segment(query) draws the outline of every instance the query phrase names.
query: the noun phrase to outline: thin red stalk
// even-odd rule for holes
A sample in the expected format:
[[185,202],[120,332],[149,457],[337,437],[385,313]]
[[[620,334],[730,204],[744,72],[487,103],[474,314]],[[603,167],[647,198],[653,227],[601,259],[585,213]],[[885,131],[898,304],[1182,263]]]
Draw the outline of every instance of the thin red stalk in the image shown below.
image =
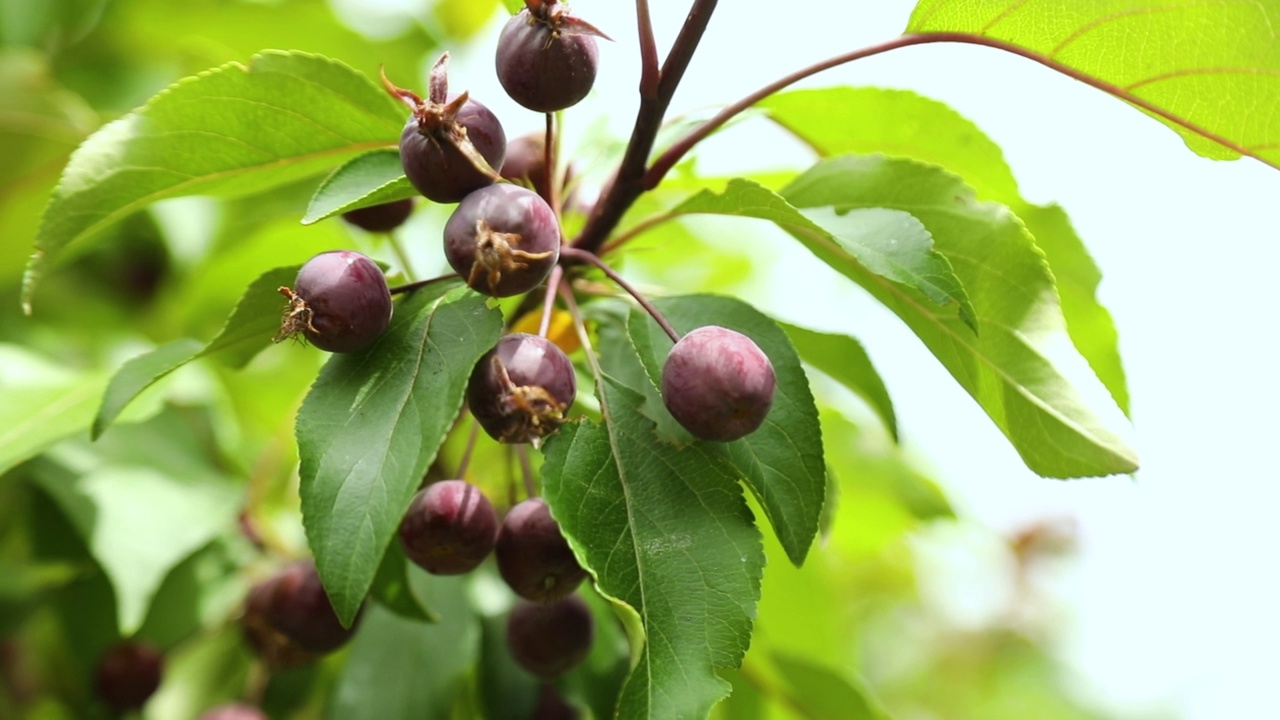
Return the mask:
[[545,296],[542,314],[539,327],[539,336],[545,338],[548,332],[554,306],[554,299],[563,274],[563,266],[557,264],[552,270],[548,279],[546,296]]
[[802,69],[765,86],[728,106],[673,145],[656,160],[646,173],[642,183],[645,190],[655,188],[667,173],[693,147],[738,114],[769,96],[799,81],[836,66],[904,47],[946,42],[976,45],[1002,50],[1036,62],[1143,109],[1187,130],[1198,134],[1233,151],[1278,168],[1280,164],[1267,161],[1242,146],[1135,95],[1124,88],[1091,76],[1036,52],[998,39],[955,32],[933,32],[909,35],[833,57]]
[[522,472],[526,496],[530,498],[537,497],[536,487],[533,480],[533,471],[531,463],[528,456],[528,451],[526,446],[522,444],[515,446],[515,451],[519,460]]
[[545,185],[548,197],[544,198],[558,217],[560,213],[558,185],[556,181],[557,175],[555,168],[557,160],[556,151],[555,114],[548,111],[545,115],[546,119],[544,145]]
[[472,420],[467,442],[462,456],[459,463],[457,474],[457,479],[465,479],[467,469],[477,440],[479,425],[473,418]]
[[634,298],[655,320],[674,342],[679,342],[680,336],[664,317],[641,292],[631,285],[597,255],[584,250],[568,247],[562,249],[561,256],[570,258],[594,265],[613,281]]
[[[562,285],[560,292],[562,298],[571,317],[580,342],[597,383],[601,381],[603,373],[596,354],[592,346],[581,311],[571,289],[568,285]],[[604,411],[603,398],[600,405]]]

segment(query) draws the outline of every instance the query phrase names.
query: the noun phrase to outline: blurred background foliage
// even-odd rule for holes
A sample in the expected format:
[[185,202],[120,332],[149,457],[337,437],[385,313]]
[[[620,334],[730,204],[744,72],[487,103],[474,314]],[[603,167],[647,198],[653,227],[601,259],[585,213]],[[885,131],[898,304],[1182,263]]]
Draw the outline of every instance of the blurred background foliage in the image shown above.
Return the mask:
[[[379,609],[371,614],[351,647],[314,665],[266,676],[241,638],[236,619],[247,588],[283,561],[307,552],[298,513],[293,414],[323,360],[321,353],[288,343],[272,348],[240,372],[206,361],[190,365],[153,389],[96,443],[86,433],[109,375],[129,356],[179,337],[212,338],[249,281],[268,268],[301,262],[320,250],[349,246],[391,261],[385,242],[332,220],[305,228],[298,223],[316,180],[233,202],[190,198],[161,204],[72,249],[39,290],[34,317],[23,317],[17,296],[42,209],[71,153],[83,138],[181,78],[271,48],[299,49],[335,57],[372,76],[380,65],[424,69],[441,48],[461,46],[504,11],[498,0],[365,2],[349,0],[4,0],[0,10],[0,316],[0,718],[105,718],[91,691],[91,671],[101,651],[124,634],[148,639],[167,653],[165,682],[144,711],[145,718],[190,718],[214,703],[243,697],[260,700],[274,717],[527,717],[538,689],[503,656],[499,621],[511,601],[490,569],[465,582],[412,576],[413,589],[443,618],[438,626],[410,622]],[[721,718],[1075,719],[1097,717],[1054,655],[1063,613],[1053,594],[1054,580],[1069,572],[1075,530],[1069,518],[1048,518],[1006,538],[956,515],[943,490],[902,453],[871,413],[815,370],[832,483],[821,543],[802,570],[792,567],[771,533],[764,533],[769,556],[754,641],[742,669],[722,671],[736,691],[715,712]],[[725,290],[770,278],[739,250],[702,242],[690,225],[671,223],[637,243],[628,262],[684,291]],[[626,637],[603,603],[593,600],[602,631],[591,660],[560,682],[562,693],[586,712],[604,717],[625,666]],[[470,473],[500,501],[516,469],[512,456],[483,441]],[[425,206],[404,233],[439,227],[443,214]],[[442,466],[455,467],[463,445],[455,439],[444,448]]]

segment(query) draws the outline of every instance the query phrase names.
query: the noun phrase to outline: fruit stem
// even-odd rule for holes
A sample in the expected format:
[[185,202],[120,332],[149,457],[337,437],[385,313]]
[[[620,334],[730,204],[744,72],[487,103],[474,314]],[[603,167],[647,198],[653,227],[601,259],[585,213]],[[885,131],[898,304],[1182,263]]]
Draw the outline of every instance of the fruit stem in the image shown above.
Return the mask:
[[[590,340],[581,311],[570,287],[566,284],[561,286],[560,291],[561,296],[572,319],[574,327],[595,380],[599,384],[603,376],[603,372]],[[603,398],[601,396],[601,409],[605,409]]]
[[642,98],[652,98],[656,96],[661,77],[657,53],[656,42],[647,0],[636,0],[637,22],[639,34],[639,47],[641,59],[641,75],[639,91]]
[[477,439],[479,426],[473,417],[467,441],[457,469],[457,479],[466,480],[466,474]]
[[634,298],[654,319],[659,325],[674,342],[679,342],[680,336],[655,306],[637,289],[625,280],[614,270],[594,253],[571,247],[566,247],[561,249],[561,258],[566,257],[594,265],[613,281]]
[[521,467],[524,487],[528,498],[533,498],[538,496],[533,480],[533,471],[528,454],[527,448],[522,444],[515,446],[515,451]]
[[434,283],[454,279],[460,277],[456,272],[424,280],[417,281],[394,287],[388,288],[391,295],[410,293]]
[[875,45],[835,56],[802,69],[769,84],[726,107],[669,148],[658,157],[643,178],[642,186],[645,191],[656,187],[667,173],[691,148],[738,114],[767,97],[803,79],[840,65],[900,48],[946,42],[976,45],[1002,50],[1033,61],[1136,106],[1173,124],[1200,135],[1237,153],[1257,159],[1269,165],[1279,166],[1260,157],[1256,152],[1231,141],[1134,94],[1128,89],[1102,80],[1029,49],[995,38],[958,32],[927,32],[906,35]]
[[557,264],[552,270],[547,282],[547,290],[543,306],[538,335],[545,338],[548,333],[554,305],[554,299],[563,274],[563,266]]
[[574,247],[593,253],[597,251],[620,220],[625,212],[645,190],[643,182],[649,157],[666,111],[708,24],[718,0],[695,0],[683,26],[661,68],[656,92],[653,97],[642,96],[632,133],[621,163],[613,179],[611,189],[596,204],[583,229],[572,243]]
[[412,278],[413,274],[407,254],[397,235],[392,230],[385,233],[393,253],[399,262],[404,275]]
[[544,198],[559,220],[561,211],[559,200],[560,191],[557,181],[557,174],[555,169],[557,160],[556,143],[558,136],[555,130],[555,112],[547,112],[544,144],[545,184],[548,197]]

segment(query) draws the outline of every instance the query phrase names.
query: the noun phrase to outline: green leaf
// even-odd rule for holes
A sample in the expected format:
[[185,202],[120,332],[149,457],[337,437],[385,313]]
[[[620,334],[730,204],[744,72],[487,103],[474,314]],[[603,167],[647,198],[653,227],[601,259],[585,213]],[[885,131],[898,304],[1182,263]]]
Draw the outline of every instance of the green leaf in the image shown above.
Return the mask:
[[[792,563],[801,565],[818,530],[825,490],[826,476],[818,413],[803,367],[786,334],[775,322],[745,303],[732,298],[702,295],[658,299],[654,304],[680,334],[704,325],[719,325],[751,337],[769,357],[778,380],[772,407],[763,425],[753,433],[731,443],[706,443],[709,452],[723,455],[742,476],[747,486],[757,498]],[[636,309],[629,322],[630,335],[652,383],[660,388],[662,367],[673,343],[646,312]],[[649,414],[666,410],[649,408]]]
[[325,717],[335,720],[432,720],[449,718],[456,696],[463,690],[467,674],[478,656],[479,644],[479,624],[468,603],[465,578],[432,576],[416,570],[411,574],[413,591],[440,613],[441,623],[429,624],[401,617],[378,605],[369,607],[353,640],[349,656],[326,709]]
[[861,343],[852,337],[818,332],[785,323],[779,323],[789,338],[796,351],[804,361],[861,397],[882,420],[894,440],[898,441],[898,429],[892,401],[882,380]]
[[438,622],[439,618],[425,609],[413,594],[409,583],[408,562],[399,542],[392,540],[383,556],[371,588],[371,594],[378,603],[400,617],[421,622]]
[[[978,401],[1033,471],[1048,477],[1080,477],[1133,472],[1138,465],[1134,453],[1088,409],[1055,363],[1074,361],[1050,270],[1018,219],[1005,207],[975,200],[972,191],[956,176],[916,162],[879,157],[843,157],[819,163],[784,189],[782,196],[798,207],[885,207],[909,210],[929,229],[940,251],[952,259],[957,274],[972,299],[983,334],[976,336],[951,315],[922,304],[895,286],[862,276],[850,275],[907,323],[959,382]],[[833,255],[830,250],[797,237],[821,257]]]
[[390,327],[369,350],[331,357],[298,412],[296,432],[301,460],[301,493],[304,524],[317,567],[337,613],[344,623],[351,621],[372,584],[381,557],[426,470],[454,422],[470,374],[477,360],[495,345],[501,330],[501,313],[487,307],[483,297],[454,283],[439,282],[414,293],[396,306]]
[[643,621],[647,640],[618,700],[620,718],[704,717],[729,688],[713,669],[738,665],[748,647],[764,563],[761,539],[731,468],[703,445],[672,447],[655,438],[652,424],[639,413],[643,396],[605,376],[597,387],[606,424],[579,423],[567,425],[546,444],[543,494],[580,560],[594,573],[599,590],[635,611]]
[[833,245],[839,259],[828,260],[826,256],[818,255],[842,273],[864,275],[871,273],[912,288],[934,303],[945,306],[955,304],[962,319],[977,333],[978,326],[972,304],[946,257],[934,250],[934,243],[927,230],[909,212],[888,208],[843,209],[842,213],[826,208],[810,208],[802,212],[775,193],[750,180],[733,179],[722,193],[704,190],[686,200],[672,211],[674,215],[703,213],[767,219],[808,238],[810,243]]
[[26,385],[16,385],[6,381],[0,385],[4,400],[0,405],[0,475],[41,452],[56,442],[89,426],[108,382],[105,376],[95,373],[90,375],[74,376],[55,382]]
[[1098,79],[1112,86],[1108,91],[1124,99],[1144,101],[1172,116],[1157,118],[1180,134],[1194,152],[1216,159],[1233,159],[1245,154],[1280,168],[1280,125],[1266,121],[1280,105],[1280,44],[1276,44],[1274,27],[1280,26],[1280,7],[1272,2],[1189,3],[1182,0],[1100,0],[1085,3],[1069,0],[1029,3],[1012,0],[921,0],[910,17],[907,33],[962,33],[1023,48],[1032,58],[1062,71]]
[[804,658],[775,653],[771,659],[789,689],[787,693],[788,705],[801,711],[806,717],[821,718],[841,717],[847,720],[887,720],[889,716],[870,700],[864,689],[834,670],[812,662]]
[[415,197],[420,195],[404,175],[398,148],[385,148],[371,151],[353,159],[337,169],[323,181],[313,197],[302,220],[302,224],[311,224],[335,215],[357,209]]
[[978,198],[1006,204],[1021,218],[1046,256],[1058,286],[1070,337],[1126,415],[1129,411],[1129,393],[1119,352],[1117,332],[1110,314],[1097,300],[1096,293],[1102,275],[1060,208],[1031,205],[1021,197],[1016,182],[998,146],[974,124],[943,103],[906,91],[866,88],[835,87],[827,89],[799,90],[772,96],[760,104],[770,118],[787,129],[823,157],[880,152],[934,164],[960,176],[974,189]]
[[321,172],[364,151],[394,144],[405,118],[401,108],[367,77],[336,61],[305,53],[270,51],[255,56],[248,67],[235,62],[176,83],[138,110],[100,129],[74,153],[44,214],[34,252],[24,277],[23,302],[28,312],[36,284],[60,252],[71,243],[90,236],[157,200],[192,194],[235,196],[258,192]]
[[130,359],[111,379],[92,424],[91,438],[97,439],[133,399],[153,384],[185,364],[200,357],[219,356],[233,367],[241,368],[259,352],[269,346],[269,341],[278,329],[284,304],[277,288],[292,284],[300,267],[295,265],[271,270],[263,274],[250,285],[217,336],[202,348],[198,341],[191,339],[177,340]]
[[119,633],[128,636],[141,626],[152,598],[169,570],[234,523],[241,497],[239,488],[197,467],[181,477],[167,475],[150,468],[108,465],[83,473],[66,471],[37,473],[34,480],[53,498],[82,537],[110,580],[115,593]]

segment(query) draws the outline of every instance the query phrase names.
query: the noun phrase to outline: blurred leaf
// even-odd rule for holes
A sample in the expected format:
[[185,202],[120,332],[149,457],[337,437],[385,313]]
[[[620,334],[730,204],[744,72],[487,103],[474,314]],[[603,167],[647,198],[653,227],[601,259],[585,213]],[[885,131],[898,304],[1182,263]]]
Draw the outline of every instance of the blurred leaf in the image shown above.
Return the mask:
[[649,422],[639,414],[642,396],[605,376],[597,387],[605,425],[582,422],[568,425],[547,442],[543,494],[582,563],[594,573],[599,590],[639,613],[648,639],[622,691],[618,706],[620,718],[703,717],[730,689],[713,668],[738,665],[748,645],[764,561],[759,535],[731,468],[703,446],[671,447],[658,441]]
[[1214,159],[1235,159],[1241,153],[1186,126],[1195,125],[1236,145],[1239,150],[1272,166],[1280,168],[1280,126],[1264,120],[1280,103],[1280,44],[1276,44],[1274,28],[1280,25],[1280,6],[1270,2],[1189,3],[1178,0],[1105,0],[1088,3],[1058,0],[1030,4],[1008,0],[921,0],[912,14],[906,33],[955,32],[1002,41],[1028,50],[1033,59],[1058,63],[1110,84],[1125,95],[1145,101],[1179,118],[1182,122],[1161,121],[1179,133],[1194,152]]
[[41,452],[52,444],[89,426],[108,382],[104,374],[93,373],[70,377],[55,383],[28,385],[16,385],[7,380],[0,384],[0,394],[5,399],[0,404],[0,474]]
[[399,303],[387,331],[365,352],[331,356],[298,412],[296,432],[301,459],[301,492],[304,524],[317,567],[340,619],[350,623],[373,581],[382,556],[404,512],[457,415],[468,378],[477,360],[495,345],[501,329],[501,313],[487,307],[483,297],[454,283],[439,282],[416,292]]
[[223,535],[186,558],[169,571],[157,590],[139,634],[162,647],[173,647],[202,630],[210,630],[225,625],[228,617],[236,613],[249,588],[247,579],[241,572],[241,564],[248,564],[253,558],[245,552],[248,542],[240,537],[230,536],[231,531],[223,527]]
[[[958,178],[933,167],[906,160],[846,156],[819,163],[790,184],[782,195],[796,207],[866,208],[881,207],[909,210],[929,229],[940,251],[948,256],[975,306],[983,332],[976,336],[950,314],[925,306],[895,287],[855,273],[849,276],[902,318],[1001,429],[1030,469],[1046,477],[1078,477],[1134,472],[1137,458],[1118,436],[1101,423],[1054,364],[1071,361],[1074,349],[1068,341],[1052,275],[1021,223],[1006,207],[974,200],[972,191]],[[834,251],[798,233],[792,233],[820,257],[831,257]]]
[[448,720],[455,700],[478,655],[479,626],[465,592],[465,578],[431,576],[420,570],[412,573],[414,592],[439,613],[442,622],[429,624],[403,618],[378,605],[369,607],[353,640],[349,656],[329,703],[324,717],[337,720]]
[[37,594],[63,585],[73,580],[82,571],[73,564],[62,562],[16,564],[8,560],[0,560],[0,602],[24,601]]
[[420,196],[404,174],[398,148],[387,148],[370,151],[351,160],[336,170],[323,181],[313,197],[302,220],[302,224],[311,224],[335,215],[352,210]]
[[149,604],[168,571],[234,521],[240,500],[240,489],[195,467],[185,477],[168,476],[146,467],[103,466],[84,474],[38,474],[35,481],[54,499],[89,546],[90,551],[105,571],[115,591],[118,623],[122,635],[130,635],[141,626]]
[[374,599],[381,605],[400,617],[421,622],[438,622],[439,618],[422,606],[414,595],[409,584],[408,561],[398,540],[394,539],[389,544],[382,558],[370,592]]
[[12,184],[30,173],[41,172],[53,163],[61,164],[69,152],[98,126],[97,114],[78,96],[58,86],[49,68],[47,59],[36,53],[0,52],[0,96],[7,98],[0,110],[0,151],[7,160],[0,169],[0,195],[6,195]]
[[901,448],[883,441],[878,441],[835,411],[827,410],[822,413],[823,432],[828,458],[843,492],[852,495],[848,512],[855,518],[861,518],[864,525],[871,525],[873,518],[863,516],[865,508],[856,507],[867,502],[866,495],[873,493],[889,498],[917,520],[952,518],[955,514],[948,499],[937,483],[914,468]]
[[785,323],[779,323],[790,339],[796,351],[805,362],[827,375],[862,398],[881,419],[895,441],[899,439],[895,412],[888,391],[861,343],[852,337],[818,332]]
[[508,11],[512,15],[516,14],[525,7],[525,0],[502,0],[502,4]]
[[[786,335],[776,323],[747,304],[732,298],[703,295],[693,295],[656,300],[654,304],[678,332],[685,333],[704,325],[718,325],[745,334],[757,343],[770,359],[778,381],[774,400],[764,424],[752,434],[730,443],[706,443],[706,451],[723,455],[740,474],[760,503],[793,564],[801,566],[817,532],[825,488],[825,468],[818,412],[799,358]],[[660,388],[663,365],[673,343],[646,312],[633,309],[628,330],[653,385]],[[653,407],[649,412],[664,412]]]
[[177,340],[130,359],[112,377],[91,427],[91,438],[98,438],[134,398],[157,381],[189,362],[201,357],[223,355],[230,366],[242,367],[259,352],[269,346],[268,341],[279,327],[281,313],[285,304],[277,288],[291,284],[298,274],[299,266],[272,269],[257,278],[249,287],[217,336],[202,348],[199,341],[191,339]]
[[889,716],[870,701],[864,690],[831,669],[811,662],[804,658],[774,653],[772,661],[789,688],[787,695],[788,704],[800,710],[803,717],[819,720],[838,717],[848,720],[888,720]]
[[472,0],[468,2],[439,2],[433,4],[432,10],[436,18],[450,37],[459,40],[469,39],[486,26],[488,22],[500,5],[496,0]]
[[0,7],[0,45],[55,46],[71,43],[78,39],[96,23],[107,0],[45,0],[41,2],[21,2],[7,3]]
[[241,195],[258,192],[312,175],[367,150],[394,143],[403,122],[403,112],[370,79],[333,60],[313,55],[270,51],[256,56],[249,66],[232,63],[175,84],[144,107],[100,129],[75,152],[44,215],[24,281],[23,299],[28,309],[37,282],[66,245],[92,235],[156,200],[192,194]]
[[158,691],[147,701],[142,716],[148,720],[169,720],[173,718],[192,718],[211,707],[223,703],[235,701],[241,698],[254,659],[243,639],[239,627],[232,625],[208,636],[200,636],[171,650],[165,656],[164,679]]
[[838,212],[830,208],[795,208],[778,195],[749,180],[734,179],[721,194],[706,189],[689,198],[672,211],[675,215],[702,213],[766,219],[805,236],[807,243],[833,245],[832,251],[817,256],[844,274],[873,274],[913,289],[935,304],[948,307],[954,304],[960,316],[977,333],[978,327],[971,302],[946,257],[934,250],[934,242],[928,231],[909,212],[887,208],[843,208]]
[[822,157],[879,152],[934,164],[960,176],[973,187],[978,198],[1008,205],[1023,221],[1044,253],[1056,280],[1070,337],[1124,412],[1129,413],[1129,395],[1118,347],[1118,336],[1110,314],[1097,300],[1096,293],[1102,275],[1064,214],[1057,206],[1043,207],[1030,204],[1021,197],[1013,175],[998,146],[974,124],[943,103],[906,91],[869,88],[836,87],[827,89],[791,91],[770,97],[761,104],[771,119],[793,133]]

